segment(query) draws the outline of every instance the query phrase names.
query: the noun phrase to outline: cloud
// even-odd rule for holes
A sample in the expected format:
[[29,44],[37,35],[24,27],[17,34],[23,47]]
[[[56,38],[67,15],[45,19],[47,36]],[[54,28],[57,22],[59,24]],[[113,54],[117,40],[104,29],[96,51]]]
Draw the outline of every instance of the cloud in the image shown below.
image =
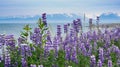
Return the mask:
[[89,16],[87,17],[92,17],[92,18],[96,16],[97,15],[99,15],[106,12],[113,12],[120,13],[120,7],[119,9],[120,4],[120,0],[104,0],[106,1],[100,0],[1,0],[0,3],[0,16],[8,16],[23,15],[36,15],[40,14],[44,12],[51,14],[62,13],[66,13],[83,14],[85,13]]

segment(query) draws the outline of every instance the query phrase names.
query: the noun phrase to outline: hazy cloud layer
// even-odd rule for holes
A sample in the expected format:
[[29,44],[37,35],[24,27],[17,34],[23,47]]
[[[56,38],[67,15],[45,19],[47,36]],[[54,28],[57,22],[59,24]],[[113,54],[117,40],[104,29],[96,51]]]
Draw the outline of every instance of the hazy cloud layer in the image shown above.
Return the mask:
[[78,14],[78,15],[86,13],[87,16],[90,17],[96,17],[94,16],[99,15],[103,13],[111,12],[115,13],[120,14],[120,7],[119,9],[120,4],[120,0],[0,0],[0,16],[9,16],[24,15],[29,15],[33,16],[35,15],[39,15],[44,12],[48,13],[49,14],[62,13],[66,13],[70,14],[71,13]]

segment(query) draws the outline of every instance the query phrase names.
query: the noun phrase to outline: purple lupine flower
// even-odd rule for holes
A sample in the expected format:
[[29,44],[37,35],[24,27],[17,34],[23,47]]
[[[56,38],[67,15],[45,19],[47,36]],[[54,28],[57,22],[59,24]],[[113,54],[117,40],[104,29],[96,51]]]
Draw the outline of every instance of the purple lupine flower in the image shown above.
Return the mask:
[[53,45],[58,45],[57,40],[58,40],[57,37],[54,37],[53,41]]
[[91,40],[93,39],[92,34],[92,33],[93,32],[89,31],[87,33],[87,37],[90,41]]
[[31,51],[30,46],[27,45],[25,46],[24,47],[26,54],[26,56],[31,56],[32,55]]
[[14,35],[9,35],[5,37],[5,42],[6,46],[9,46],[13,48],[14,46],[15,48],[15,40],[13,36]]
[[111,58],[110,54],[111,52],[111,48],[108,48],[106,52],[105,53],[105,54],[109,61]]
[[108,60],[108,67],[112,67],[112,61],[110,60]]
[[119,51],[119,47],[117,46],[115,46],[115,53],[117,54]]
[[10,60],[10,56],[7,51],[7,54],[5,56],[5,65],[3,66],[8,67],[10,67],[11,59]]
[[14,37],[14,35],[8,35],[4,38],[7,39],[13,39]]
[[79,26],[77,21],[75,20],[73,20],[73,27],[76,32],[79,32]]
[[115,53],[117,58],[120,58],[120,50],[118,46],[113,45],[112,47],[112,51]]
[[57,56],[57,46],[53,45],[48,45],[44,47],[44,55],[45,57],[49,55],[49,51],[52,50],[56,51],[55,52],[55,56]]
[[0,45],[0,50],[2,48],[3,44],[1,42]]
[[30,46],[29,46],[26,44],[21,44],[21,56],[24,57],[31,56],[32,55],[31,51]]
[[59,25],[57,25],[57,36],[61,36],[61,26]]
[[27,39],[22,37],[19,37],[18,40],[18,45],[21,46],[19,45],[25,43]]
[[87,41],[85,45],[86,49],[89,49],[90,45],[90,40],[88,38]]
[[94,41],[97,41],[98,37],[96,31],[94,31],[92,36]]
[[45,26],[47,26],[46,14],[47,13],[43,13],[42,16],[42,20]]
[[87,56],[91,56],[92,52],[92,45],[90,45],[89,49],[87,54],[89,55]]
[[89,58],[91,58],[90,65],[90,67],[96,67],[96,60],[94,55],[93,55]]
[[69,41],[70,41],[69,43],[72,47],[74,45],[75,47],[75,44],[74,37],[70,37]]
[[65,52],[66,56],[65,54],[65,58],[69,61],[71,56],[71,50],[73,50],[69,47],[66,47]]
[[71,28],[70,31],[70,35],[69,33],[70,37],[73,37],[75,34],[74,29]]
[[99,25],[99,17],[98,15],[96,19],[97,25]]
[[104,54],[103,56],[104,52],[103,54],[103,48],[99,48],[99,58],[103,63],[104,61]]
[[20,48],[21,46],[20,51],[21,49],[21,56],[24,57],[25,57],[26,53],[25,55],[26,51],[25,53],[25,47],[24,46],[28,44],[21,44]]
[[67,33],[68,31],[68,25],[65,24],[64,27],[64,33]]
[[84,43],[81,43],[81,47],[80,47],[83,55],[86,56],[87,56],[87,51],[85,47]]
[[58,43],[57,41],[59,48],[60,49],[64,49],[62,48],[63,46],[63,41],[62,37],[57,37],[58,41],[57,39]]
[[71,54],[71,60],[75,62],[76,63],[78,63],[76,50],[73,50]]
[[0,64],[3,59],[2,55],[1,57],[0,55]]
[[34,31],[34,33],[37,33],[35,34],[40,33],[40,28],[35,28]]
[[[39,33],[40,29],[37,28],[33,31],[36,33],[31,34],[30,38],[35,44],[36,45],[41,45],[42,41],[41,43],[42,37],[42,36],[40,32]],[[37,30],[36,31],[36,29],[37,29]]]
[[1,46],[4,45],[5,41],[5,35],[0,35],[0,40]]
[[49,54],[49,49],[46,45],[44,48],[44,57],[47,57]]
[[82,29],[82,24],[81,19],[77,19],[78,24]]
[[102,61],[100,60],[98,60],[97,67],[102,67]]
[[106,41],[105,48],[108,47],[110,47],[110,41]]
[[66,48],[69,42],[69,36],[67,34],[63,42],[63,48],[65,51],[65,46]]
[[109,33],[109,30],[105,29],[104,33],[107,34]]
[[50,35],[50,31],[47,31],[47,43],[51,45],[52,45],[52,41]]
[[120,51],[118,47],[113,44],[111,48],[112,50],[112,52],[114,52],[118,55],[120,55]]
[[93,47],[95,52],[97,49],[97,44],[98,43],[94,42],[94,46]]
[[22,58],[21,63],[22,63],[22,67],[27,67],[27,62],[25,58]]

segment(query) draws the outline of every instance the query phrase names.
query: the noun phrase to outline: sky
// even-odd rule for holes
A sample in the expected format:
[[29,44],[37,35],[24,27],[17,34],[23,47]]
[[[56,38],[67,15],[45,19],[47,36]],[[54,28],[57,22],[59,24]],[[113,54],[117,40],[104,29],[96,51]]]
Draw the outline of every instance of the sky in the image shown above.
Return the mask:
[[24,16],[27,15],[31,16],[40,15],[43,13],[53,14],[60,13],[58,14],[64,13],[69,14],[73,13],[74,14],[84,14],[84,12],[87,16],[88,17],[94,17],[103,13],[107,13],[111,12],[116,13],[119,15],[120,15],[120,0],[0,0],[0,16],[16,16],[20,15]]

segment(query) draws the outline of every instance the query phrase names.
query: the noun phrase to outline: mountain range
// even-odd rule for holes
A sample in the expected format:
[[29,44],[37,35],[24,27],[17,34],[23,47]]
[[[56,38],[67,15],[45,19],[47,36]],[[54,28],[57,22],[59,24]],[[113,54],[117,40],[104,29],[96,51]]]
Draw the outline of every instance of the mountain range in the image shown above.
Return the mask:
[[[47,20],[52,21],[71,21],[77,18],[79,18],[83,19],[84,17],[84,15],[68,14],[47,14]],[[120,22],[120,16],[118,14],[114,13],[104,13],[100,15],[100,21],[103,22]],[[42,16],[40,15],[36,15],[34,16],[10,16],[4,17],[0,17],[0,22],[2,19],[2,21],[6,20],[4,21],[9,20],[37,20]],[[87,16],[86,19],[88,19]]]

